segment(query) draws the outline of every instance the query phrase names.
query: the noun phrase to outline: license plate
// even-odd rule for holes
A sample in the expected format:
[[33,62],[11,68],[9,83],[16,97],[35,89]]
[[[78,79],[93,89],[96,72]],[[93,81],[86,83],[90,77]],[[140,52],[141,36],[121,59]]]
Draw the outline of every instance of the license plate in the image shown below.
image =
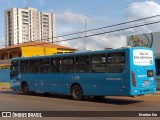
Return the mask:
[[145,79],[144,84],[148,84],[148,80],[146,80]]

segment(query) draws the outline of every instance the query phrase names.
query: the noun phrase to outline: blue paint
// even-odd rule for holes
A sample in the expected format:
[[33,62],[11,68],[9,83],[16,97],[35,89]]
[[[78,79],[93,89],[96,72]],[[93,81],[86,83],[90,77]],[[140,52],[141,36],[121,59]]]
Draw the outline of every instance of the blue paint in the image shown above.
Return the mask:
[[0,69],[0,82],[9,82],[10,80],[10,70],[8,69]]

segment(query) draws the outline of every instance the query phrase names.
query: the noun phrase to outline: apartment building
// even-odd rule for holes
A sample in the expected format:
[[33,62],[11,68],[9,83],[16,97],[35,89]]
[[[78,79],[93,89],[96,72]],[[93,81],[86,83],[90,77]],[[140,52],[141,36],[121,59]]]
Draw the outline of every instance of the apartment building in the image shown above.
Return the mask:
[[23,8],[25,9],[17,8],[12,8],[5,11],[5,42],[6,46],[9,46],[18,44],[26,42],[37,41],[54,43],[55,41],[56,34],[55,19],[55,15],[51,13],[40,12],[36,10],[38,9],[32,8]]

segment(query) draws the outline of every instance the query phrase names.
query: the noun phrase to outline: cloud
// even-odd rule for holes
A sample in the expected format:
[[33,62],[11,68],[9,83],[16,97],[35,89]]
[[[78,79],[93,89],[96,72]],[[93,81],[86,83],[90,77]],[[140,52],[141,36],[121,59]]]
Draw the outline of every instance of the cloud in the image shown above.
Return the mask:
[[98,36],[94,36],[90,38],[87,38],[86,43],[86,48],[89,50],[102,50],[108,48],[118,48],[126,45],[126,37],[122,35],[100,35]]
[[[85,43],[85,39],[81,39],[72,41],[65,41],[64,45],[68,45],[68,46],[76,48],[80,51],[91,50],[101,50],[107,48],[118,48],[124,46],[126,46],[126,36],[136,34],[141,34],[158,30],[158,26],[159,28],[160,26],[159,22],[158,24],[143,26],[145,27],[141,27],[130,29],[125,30],[113,33],[111,33],[95,36],[86,38],[86,42]],[[124,20],[128,21],[133,20],[134,20],[160,14],[160,4],[157,3],[153,1],[144,1],[142,2],[135,2],[129,5],[124,12],[123,15]],[[136,25],[143,24],[160,20],[160,17],[156,17],[158,18],[153,18],[148,20],[144,20],[140,22],[136,22],[129,24],[111,28],[101,30],[89,33],[87,34],[91,34],[103,32],[110,31],[127,27]],[[76,13],[70,11],[66,11],[68,12],[65,12],[61,15],[57,16],[61,19],[65,20],[69,16],[72,18],[78,18]],[[84,16],[86,17],[85,15],[81,14],[79,14],[80,18],[78,22],[80,23],[84,23]],[[94,24],[99,21],[91,20],[93,21],[91,22],[94,23]],[[72,19],[67,19],[72,21],[69,22],[73,22]],[[84,35],[79,35],[82,36]],[[62,38],[65,39],[67,38]]]
[[58,26],[60,27],[56,27],[57,32],[58,32],[64,35],[64,34],[69,33],[74,33],[75,32],[75,28],[68,26]]
[[[59,41],[60,41],[62,42],[56,42],[56,44],[68,47],[71,47],[71,45],[68,41],[64,41],[62,40],[66,40],[62,37],[60,37],[56,40]],[[72,47],[73,47],[73,46],[72,45]]]
[[131,20],[141,18],[155,15],[159,15],[160,13],[160,4],[157,3],[153,1],[147,1],[143,2],[136,2],[131,4],[126,10],[125,14],[125,18],[128,18],[126,19]]
[[[143,2],[136,2],[131,4],[126,10],[124,14],[124,16],[127,21],[134,20],[147,17],[158,15],[160,15],[160,4],[157,3],[153,1],[147,1]],[[160,27],[160,23],[155,23],[157,24],[148,25],[138,28],[130,29],[129,31],[133,32],[131,33],[139,34],[151,32],[156,32],[159,28],[157,27]],[[139,22],[135,22],[129,25],[136,25],[141,24],[150,23],[158,21],[160,21],[160,17],[155,17],[153,18],[144,20]]]
[[[57,44],[65,46],[72,47],[78,49],[78,51],[95,50],[101,50],[105,48],[117,48],[125,45],[125,38],[124,36],[114,35],[103,34],[103,35],[96,36],[84,38],[72,40],[73,41],[67,41],[57,42]],[[70,25],[65,24],[61,25],[57,24],[57,28],[58,32],[56,33],[61,33],[62,35],[68,33],[80,32],[75,30],[79,29],[78,30],[82,27],[83,30],[81,31],[84,31],[84,23],[86,18],[87,24],[87,25],[94,24],[96,27],[96,24],[100,21],[107,24],[108,18],[106,22],[104,17],[102,17],[97,19],[91,20],[92,19],[82,14],[73,12],[69,10],[67,11],[61,12],[57,12],[56,15],[56,22],[60,21],[64,21],[72,24]],[[85,35],[85,33],[80,33],[82,34],[76,34],[74,35],[61,37],[57,39],[57,41],[66,40],[72,38],[81,37]],[[101,32],[103,32],[106,30],[98,30],[100,31],[96,31],[88,32],[87,35],[93,34]],[[53,10],[48,10],[51,11]],[[77,25],[74,24],[76,23]],[[117,43],[119,44],[114,44]],[[113,41],[114,39],[114,43]]]
[[[85,38],[77,39],[71,41],[67,41],[57,42],[57,44],[65,46],[72,47],[78,49],[78,51],[94,50],[101,50],[107,48],[118,48],[124,46],[125,46],[125,36],[121,35],[116,35],[117,33],[112,34],[112,33],[110,34],[106,34],[90,37]],[[103,19],[97,19],[93,22],[94,21],[90,18],[84,15],[79,13],[75,13],[70,11],[65,11],[67,12],[63,12],[56,14],[57,21],[60,20],[65,20],[63,21],[73,23],[70,25],[57,25],[57,28],[58,32],[56,33],[61,33],[62,35],[62,36],[67,33],[67,34],[76,32],[80,32],[76,30],[83,26],[83,30],[81,31],[84,31],[84,21],[86,17],[87,19],[87,23],[94,23],[96,27],[96,22],[100,21],[104,23],[104,21],[106,24],[106,22],[103,17]],[[74,35],[61,37],[57,39],[57,41],[66,40],[71,38],[82,37],[86,34],[84,33],[80,33],[82,34],[76,34]],[[99,33],[106,31],[102,29],[97,31],[87,32],[87,35]],[[81,25],[77,27],[76,25],[73,24],[76,22],[79,25]],[[79,21],[75,21],[75,19],[78,18],[78,15],[80,19],[77,20]],[[109,30],[111,29],[107,29],[107,31]],[[60,36],[59,34],[58,36]],[[68,19],[69,18],[71,19]]]
[[56,17],[58,20],[67,22],[72,23],[77,23],[84,24],[85,23],[85,19],[88,20],[86,21],[90,23],[91,21],[91,19],[85,15],[80,13],[73,12],[69,10],[66,11],[61,12],[57,12],[56,14]]
[[109,24],[110,20],[109,22],[110,19],[104,16],[96,17],[93,18],[84,14],[80,13],[72,12],[74,11],[66,10],[68,11],[58,12],[55,13],[56,17],[56,22],[59,23],[63,23],[63,26],[66,22],[66,24],[70,24],[70,26],[76,25],[74,26],[80,26],[84,28],[86,22],[86,27],[87,29],[91,29],[96,27],[103,26],[107,24]]
[[[106,48],[117,48],[121,47],[126,46],[126,37],[122,35],[116,35],[118,36],[112,35],[102,35],[98,36],[89,37],[85,38],[77,39],[70,41],[66,41],[58,42],[56,43],[60,45],[76,48],[78,51],[83,52],[81,51],[94,50],[102,50]],[[57,40],[61,40],[59,41],[64,40],[65,40],[65,39],[61,37],[61,38]]]

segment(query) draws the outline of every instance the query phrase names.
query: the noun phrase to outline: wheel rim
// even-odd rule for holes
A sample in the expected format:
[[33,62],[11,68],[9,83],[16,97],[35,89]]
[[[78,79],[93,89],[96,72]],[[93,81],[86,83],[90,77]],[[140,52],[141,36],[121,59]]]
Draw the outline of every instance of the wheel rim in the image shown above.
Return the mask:
[[29,86],[25,85],[24,84],[23,91],[25,94],[28,93],[28,87]]
[[80,95],[81,95],[79,90],[75,88],[73,91],[73,97],[76,98],[76,99],[80,97]]

